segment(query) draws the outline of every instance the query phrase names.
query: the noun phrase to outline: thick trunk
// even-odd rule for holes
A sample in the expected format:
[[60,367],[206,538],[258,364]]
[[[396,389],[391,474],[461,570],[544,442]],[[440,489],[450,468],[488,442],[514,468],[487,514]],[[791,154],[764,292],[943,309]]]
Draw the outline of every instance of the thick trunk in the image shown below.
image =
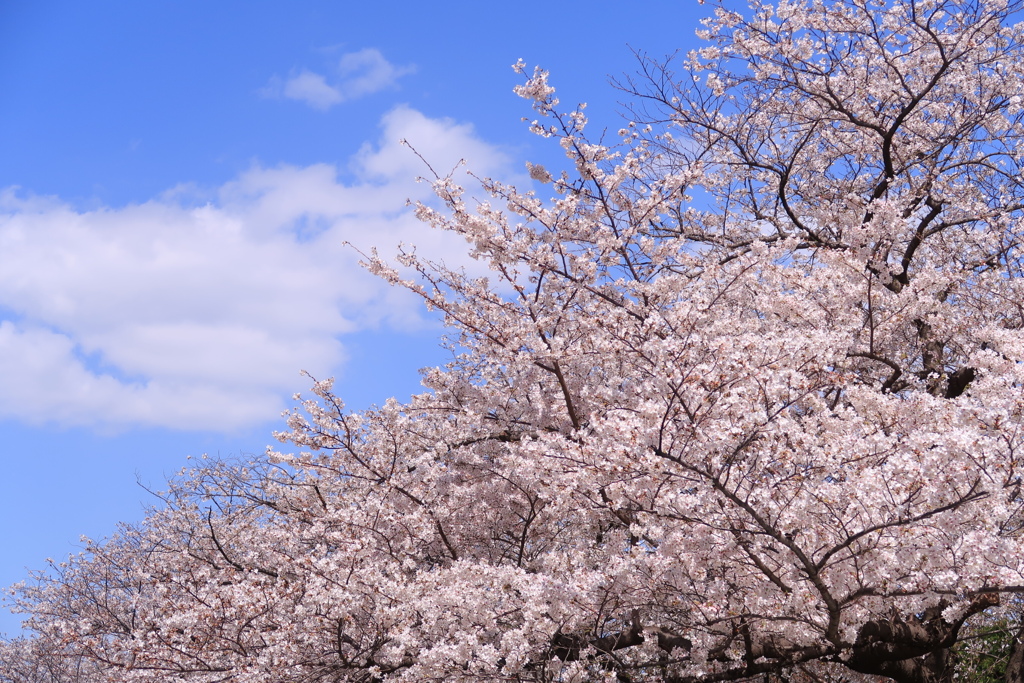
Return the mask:
[[[960,628],[969,617],[999,603],[999,594],[987,593],[976,596],[962,616],[950,623],[943,618],[942,613],[946,605],[942,603],[925,611],[923,615],[906,620],[894,613],[890,618],[870,621],[861,628],[853,654],[845,664],[857,672],[889,677],[898,683],[952,683],[955,668],[950,649],[956,642]],[[1015,683],[1024,683],[1018,679]]]
[[1007,664],[1004,679],[1006,683],[1024,683],[1024,641],[1024,628],[1016,634],[1013,643],[1013,650]]

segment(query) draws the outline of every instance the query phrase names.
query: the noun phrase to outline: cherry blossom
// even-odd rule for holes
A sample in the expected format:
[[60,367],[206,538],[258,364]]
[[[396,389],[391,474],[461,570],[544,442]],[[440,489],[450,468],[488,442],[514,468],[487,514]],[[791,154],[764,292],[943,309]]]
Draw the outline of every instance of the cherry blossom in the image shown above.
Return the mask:
[[[754,3],[742,12],[719,5],[701,31],[706,46],[673,62],[641,58],[637,78],[620,84],[633,97],[632,120],[614,147],[589,140],[583,108],[562,112],[544,70],[531,71],[517,91],[535,106],[534,132],[557,140],[566,153],[565,172],[529,165],[537,190],[481,180],[490,202],[470,201],[458,179],[439,176],[433,186],[443,206],[418,206],[421,221],[460,236],[492,275],[476,278],[407,250],[392,262],[371,252],[364,265],[444,315],[454,360],[424,374],[424,394],[353,414],[321,379],[288,417],[281,450],[251,462],[206,461],[174,480],[149,517],[14,590],[32,636],[3,646],[0,681],[67,680],[73,664],[98,681],[641,681],[683,683],[746,680],[939,682],[967,676],[962,641],[993,624],[1016,624],[1024,581],[1024,462],[1024,291],[1021,268],[1024,59],[1018,2],[999,0],[786,0]],[[1024,677],[1024,650],[1010,633],[1004,680]],[[22,671],[56,671],[34,680]]]

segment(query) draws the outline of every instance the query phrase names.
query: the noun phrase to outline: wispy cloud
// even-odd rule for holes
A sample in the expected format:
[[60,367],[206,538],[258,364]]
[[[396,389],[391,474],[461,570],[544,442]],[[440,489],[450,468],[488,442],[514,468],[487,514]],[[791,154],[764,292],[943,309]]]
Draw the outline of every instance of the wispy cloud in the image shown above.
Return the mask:
[[415,244],[424,255],[472,266],[459,239],[419,225],[405,206],[406,198],[429,199],[429,188],[412,180],[425,169],[398,141],[406,137],[427,157],[447,166],[464,156],[476,171],[487,174],[506,173],[507,158],[465,126],[400,106],[383,117],[381,139],[363,147],[347,169],[357,179],[344,183],[333,165],[254,167],[210,193],[207,203],[183,203],[179,190],[142,204],[82,211],[53,198],[28,197],[12,189],[0,192],[0,417],[33,422],[113,428],[139,425],[228,431],[276,417],[292,392],[306,388],[296,373],[302,368],[322,377],[344,371],[344,334],[382,324],[397,328],[424,325],[418,302],[362,272],[345,240],[365,249],[378,244],[385,254],[400,241]]
[[358,51],[342,55],[332,72],[326,76],[304,69],[293,73],[286,79],[276,76],[260,92],[264,97],[292,99],[303,102],[316,109],[326,110],[335,105],[397,86],[398,79],[415,71],[414,65],[397,66],[391,63],[376,48],[366,48]]
[[283,82],[281,86],[281,95],[286,98],[304,102],[317,109],[324,110],[342,102],[345,98],[337,88],[328,85],[324,77],[318,74],[308,71],[302,71]]
[[338,88],[345,99],[353,99],[389,88],[394,86],[400,77],[414,73],[415,67],[411,65],[397,66],[388,62],[378,50],[373,48],[368,48],[343,55],[338,63],[338,72],[341,79]]

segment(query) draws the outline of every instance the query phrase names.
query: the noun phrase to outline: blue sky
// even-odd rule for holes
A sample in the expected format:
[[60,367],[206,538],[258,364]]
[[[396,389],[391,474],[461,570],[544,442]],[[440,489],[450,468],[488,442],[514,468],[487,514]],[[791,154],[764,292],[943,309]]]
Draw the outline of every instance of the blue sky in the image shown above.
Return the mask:
[[[622,96],[607,81],[635,69],[631,46],[657,56],[692,47],[701,9],[693,0],[548,4],[419,3],[227,0],[0,0],[0,431],[0,584],[8,585],[77,549],[79,535],[108,536],[119,520],[136,520],[150,500],[136,480],[153,487],[203,453],[232,457],[264,450],[293,394],[309,386],[299,370],[336,377],[339,394],[355,409],[418,391],[418,368],[444,362],[439,326],[409,296],[390,290],[361,271],[345,241],[390,252],[399,241],[416,244],[421,252],[472,268],[457,241],[415,223],[404,200],[429,198],[427,187],[413,180],[426,169],[398,140],[406,137],[435,167],[450,168],[462,157],[476,173],[526,183],[524,162],[558,163],[559,149],[530,136],[522,119],[533,113],[511,90],[520,80],[509,67],[518,59],[547,68],[564,104],[586,101],[593,127],[619,128]],[[0,632],[16,632],[18,619],[0,610]]]

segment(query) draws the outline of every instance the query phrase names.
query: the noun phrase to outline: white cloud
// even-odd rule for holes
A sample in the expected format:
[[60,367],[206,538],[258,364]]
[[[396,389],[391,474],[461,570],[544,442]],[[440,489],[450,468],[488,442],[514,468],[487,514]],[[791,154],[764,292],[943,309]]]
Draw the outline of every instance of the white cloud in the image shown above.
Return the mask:
[[339,90],[346,99],[353,99],[389,88],[396,84],[398,79],[415,71],[412,65],[396,66],[387,61],[378,49],[367,48],[359,51],[342,55],[338,65],[338,72],[340,77]]
[[[503,156],[495,154],[494,148],[478,138],[470,124],[460,124],[449,118],[432,119],[409,107],[399,106],[386,113],[382,122],[386,132],[384,144],[378,147],[365,144],[356,158],[357,168],[362,175],[383,179],[394,177],[412,177],[430,175],[422,160],[426,159],[440,176],[452,171],[462,162],[477,175],[494,175],[510,161]],[[422,159],[411,153],[406,145],[400,143],[403,138],[412,146]]]
[[293,391],[305,389],[299,369],[325,377],[344,369],[343,334],[382,324],[397,328],[424,324],[417,301],[384,285],[357,267],[358,256],[342,243],[349,241],[365,249],[376,243],[386,253],[400,241],[416,244],[422,253],[451,262],[465,260],[462,241],[419,224],[405,207],[405,198],[426,199],[430,188],[411,179],[424,171],[420,161],[396,141],[407,137],[426,157],[448,166],[464,155],[481,174],[501,174],[508,162],[498,150],[477,138],[470,127],[400,107],[383,117],[381,142],[364,146],[350,165],[356,181],[343,184],[334,165],[255,167],[217,189],[212,202],[201,205],[183,203],[173,191],[143,204],[79,211],[55,199],[21,196],[10,188],[0,195],[0,417],[105,428],[141,425],[229,431],[275,417]]
[[415,71],[415,67],[411,65],[397,66],[389,62],[380,51],[374,48],[366,48],[358,51],[342,55],[330,80],[323,75],[304,69],[283,80],[276,76],[260,92],[264,97],[291,99],[301,101],[316,109],[326,110],[335,105],[396,86],[398,79]]
[[284,83],[282,93],[285,98],[303,101],[317,109],[325,110],[336,104],[342,102],[344,98],[339,90],[327,84],[323,76],[305,70],[291,77]]

